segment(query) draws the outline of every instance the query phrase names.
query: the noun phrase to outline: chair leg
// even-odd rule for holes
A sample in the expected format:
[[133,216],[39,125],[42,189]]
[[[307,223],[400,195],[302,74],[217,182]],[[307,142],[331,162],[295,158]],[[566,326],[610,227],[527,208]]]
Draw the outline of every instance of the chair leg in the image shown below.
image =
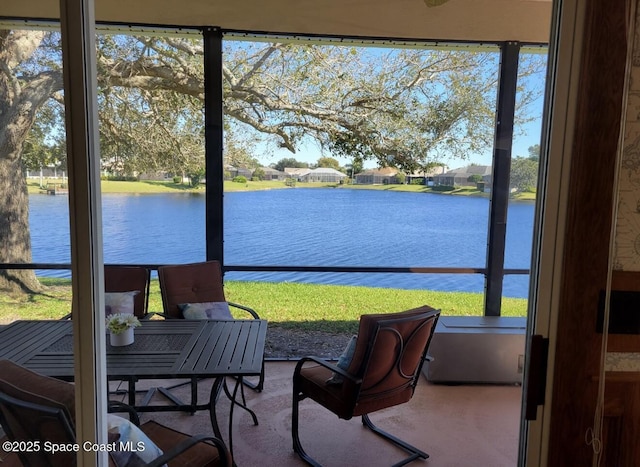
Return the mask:
[[292,434],[293,448],[294,452],[298,454],[300,458],[308,464],[314,467],[321,467],[321,465],[307,454],[303,448],[300,441],[298,428],[299,426],[299,402],[305,398],[301,396],[294,381],[293,396],[292,419]]
[[409,457],[393,465],[393,467],[400,467],[420,458],[424,459],[428,459],[429,455],[423,451],[392,435],[374,425],[367,414],[362,415],[362,423],[368,428],[378,435],[398,446],[411,454]]

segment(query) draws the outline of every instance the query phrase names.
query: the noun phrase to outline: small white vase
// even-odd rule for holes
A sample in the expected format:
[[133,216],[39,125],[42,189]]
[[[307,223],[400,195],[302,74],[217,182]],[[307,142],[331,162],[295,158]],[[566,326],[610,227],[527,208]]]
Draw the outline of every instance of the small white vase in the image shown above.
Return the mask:
[[110,333],[110,342],[111,346],[124,346],[132,344],[134,341],[134,328],[132,327],[118,334]]

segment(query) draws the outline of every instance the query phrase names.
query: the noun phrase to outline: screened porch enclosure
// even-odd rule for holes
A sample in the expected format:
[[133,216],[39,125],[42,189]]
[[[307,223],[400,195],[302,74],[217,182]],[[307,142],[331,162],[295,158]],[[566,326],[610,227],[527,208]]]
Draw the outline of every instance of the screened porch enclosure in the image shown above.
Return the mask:
[[[193,142],[194,154],[199,152],[206,161],[206,187],[204,215],[193,224],[204,231],[204,242],[191,254],[146,257],[140,255],[132,262],[138,247],[133,245],[116,257],[110,257],[109,247],[105,246],[106,263],[144,264],[154,269],[162,264],[216,259],[221,261],[230,280],[252,280],[272,272],[271,280],[295,280],[296,272],[308,277],[346,277],[350,275],[367,276],[376,287],[376,277],[384,275],[392,279],[379,281],[384,288],[393,282],[392,276],[420,276],[438,279],[463,281],[466,276],[474,281],[477,292],[485,291],[485,302],[482,310],[469,310],[470,314],[501,315],[504,280],[522,282],[528,278],[528,257],[507,264],[505,254],[510,246],[507,234],[510,187],[509,165],[512,158],[512,145],[497,142],[513,140],[513,126],[517,121],[516,105],[525,84],[517,82],[521,57],[543,57],[546,49],[543,45],[510,43],[482,44],[391,41],[266,35],[246,37],[239,33],[218,28],[206,28],[203,32],[196,30],[164,31],[141,29],[140,33],[160,32],[169,36],[196,38],[202,34],[203,40],[194,39],[195,46],[202,48],[204,96],[216,93],[217,85],[206,78],[208,69],[217,78],[229,64],[223,60],[234,49],[290,44],[294,47],[310,47],[321,51],[361,48],[372,62],[400,56],[405,47],[416,53],[454,54],[486,57],[480,72],[493,75],[493,87],[483,91],[496,97],[492,104],[501,126],[491,121],[483,138],[495,142],[490,150],[496,175],[491,177],[489,209],[479,215],[479,224],[487,224],[486,236],[479,238],[477,255],[468,259],[457,257],[452,265],[441,259],[430,263],[411,256],[402,260],[371,259],[371,255],[355,246],[344,247],[351,257],[333,264],[298,253],[297,259],[291,261],[285,241],[274,240],[273,251],[285,251],[284,257],[264,255],[258,259],[237,257],[236,234],[228,234],[239,213],[233,212],[235,219],[230,221],[224,202],[224,169],[229,141],[227,134],[237,108],[232,107],[228,116],[220,103],[226,100],[205,99],[204,116],[198,136]],[[71,269],[66,258],[58,262],[42,261],[36,256],[32,264],[4,264],[4,269],[29,268],[44,272]],[[126,149],[116,145],[106,147],[102,157],[113,166],[122,165]],[[118,29],[110,25],[102,29],[116,46],[132,39],[114,33]],[[436,248],[426,235],[424,244],[408,245],[406,250],[421,251]],[[345,229],[345,225],[338,225],[321,232],[326,240],[336,236],[336,229]],[[374,219],[374,230],[384,232],[388,222],[387,218]],[[185,123],[174,127],[177,137],[192,128]],[[44,236],[44,249],[50,249],[58,240]],[[293,216],[290,227],[294,230],[306,220]],[[355,209],[365,213],[368,206],[364,203]],[[291,249],[308,249],[309,241],[303,247],[292,245]],[[118,215],[105,228],[118,224]],[[541,116],[534,111],[533,119],[539,123]],[[267,210],[259,214],[267,218],[272,216]],[[533,211],[528,221],[533,229]],[[513,237],[511,246],[522,239]],[[247,212],[245,218],[256,214]],[[454,218],[451,227],[457,228]],[[223,80],[223,88],[230,85]],[[238,131],[236,121],[233,133]],[[270,117],[277,124],[277,117]],[[168,251],[163,245],[159,250]],[[142,36],[152,40],[154,36]],[[168,106],[166,112],[174,112]],[[109,215],[109,207],[103,213]],[[330,283],[341,283],[335,279]],[[268,42],[277,39],[282,42]],[[217,124],[222,117],[222,125]]]

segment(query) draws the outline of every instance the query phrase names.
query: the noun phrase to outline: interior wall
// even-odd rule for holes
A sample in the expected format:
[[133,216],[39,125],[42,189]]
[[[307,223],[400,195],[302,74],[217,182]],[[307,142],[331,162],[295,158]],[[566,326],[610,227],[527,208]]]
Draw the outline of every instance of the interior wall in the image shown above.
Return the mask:
[[[634,307],[640,304],[640,12],[636,6],[634,35],[628,72],[627,94],[625,98],[625,113],[622,146],[617,192],[618,197],[617,204],[614,259],[611,289],[615,291],[623,291],[638,292],[635,303],[629,305]],[[631,334],[611,334],[608,350],[612,352],[622,352],[626,355],[616,355],[616,365],[620,368],[622,360],[639,368],[640,336]],[[612,313],[638,312],[636,310],[626,310],[617,308],[612,309]],[[630,316],[627,321],[631,321]]]
[[[638,313],[640,306],[640,37],[640,19],[637,0],[632,1],[636,11],[629,28],[634,31],[627,62],[627,80],[623,106],[624,120],[619,152],[619,168],[616,191],[616,200],[614,248],[611,282],[611,294],[625,294],[611,299],[611,314],[607,348],[602,433],[603,448],[600,465],[615,467],[640,465],[640,452],[637,441],[640,431],[640,329]],[[606,295],[601,290],[601,299]],[[627,2],[632,12],[631,2]]]

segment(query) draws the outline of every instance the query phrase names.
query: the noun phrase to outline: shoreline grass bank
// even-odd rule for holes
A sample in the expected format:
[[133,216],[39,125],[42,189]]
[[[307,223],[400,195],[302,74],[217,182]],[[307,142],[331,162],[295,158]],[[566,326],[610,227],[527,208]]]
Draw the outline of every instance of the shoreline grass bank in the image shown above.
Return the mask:
[[[244,183],[237,183],[230,181],[224,181],[224,192],[251,191],[304,188],[326,188],[395,191],[421,193],[463,196],[490,197],[489,193],[481,192],[472,187],[459,187],[451,191],[438,191],[423,185],[368,185],[342,184],[317,182],[311,183],[299,183],[294,187],[287,186],[284,181],[248,181]],[[101,193],[140,194],[167,193],[204,193],[205,189],[204,184],[195,189],[183,183],[174,183],[170,181],[118,181],[102,180],[101,185]],[[46,194],[46,191],[41,189],[39,179],[29,179],[27,182],[29,194]],[[535,201],[535,193],[526,192],[512,194],[511,199],[521,201]],[[43,183],[44,187],[48,181],[60,183],[61,179],[45,179]]]
[[[400,311],[426,304],[441,309],[443,315],[456,316],[479,316],[483,314],[483,293],[444,292],[425,290],[412,290],[351,286],[304,284],[288,282],[282,283],[234,281],[226,281],[225,290],[228,300],[252,307],[265,319],[275,325],[291,329],[345,333],[356,333],[359,316],[363,314]],[[0,294],[0,325],[20,319],[59,319],[71,311],[71,279],[40,278],[40,282],[47,287],[42,293],[29,295],[19,299]],[[502,304],[503,316],[527,316],[527,299],[505,297]],[[162,312],[162,303],[157,278],[151,281],[149,308],[150,312]],[[237,318],[247,318],[242,313]]]

